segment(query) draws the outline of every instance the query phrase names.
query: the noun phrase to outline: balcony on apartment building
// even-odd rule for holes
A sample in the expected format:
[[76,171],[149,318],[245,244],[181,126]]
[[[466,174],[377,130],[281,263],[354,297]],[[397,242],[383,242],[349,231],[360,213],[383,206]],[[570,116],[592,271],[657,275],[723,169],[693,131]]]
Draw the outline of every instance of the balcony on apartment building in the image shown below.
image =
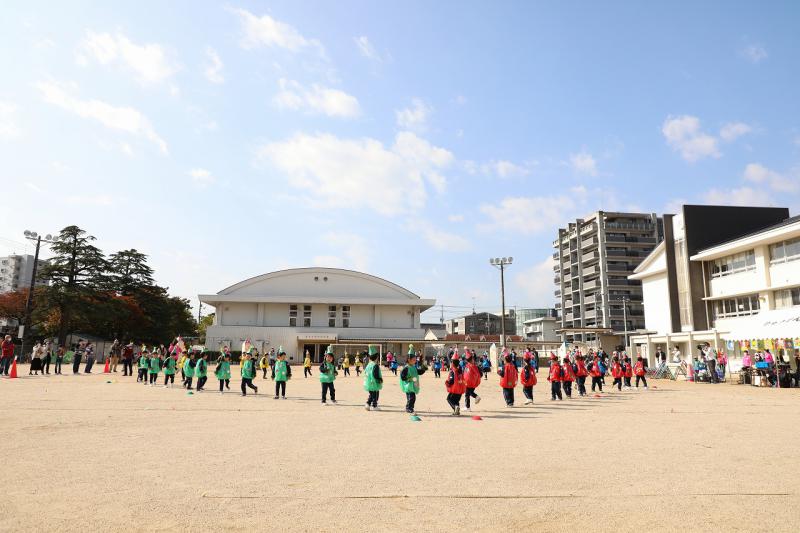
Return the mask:
[[619,230],[631,232],[642,232],[651,234],[655,231],[655,227],[652,223],[646,222],[605,222],[605,229],[608,231],[614,231]]
[[594,290],[594,289],[598,288],[600,284],[598,280],[594,279],[596,280],[592,280],[584,282],[583,287],[584,291]]
[[582,250],[583,249],[589,249],[597,246],[599,242],[598,238],[596,237],[590,237],[592,238],[584,239],[581,243]]
[[600,274],[600,269],[599,265],[594,265],[592,266],[588,266],[583,268],[583,276],[589,278],[594,277]]
[[592,252],[584,253],[581,258],[584,264],[585,263],[592,263],[599,260],[600,256],[599,252],[597,251],[590,251]]

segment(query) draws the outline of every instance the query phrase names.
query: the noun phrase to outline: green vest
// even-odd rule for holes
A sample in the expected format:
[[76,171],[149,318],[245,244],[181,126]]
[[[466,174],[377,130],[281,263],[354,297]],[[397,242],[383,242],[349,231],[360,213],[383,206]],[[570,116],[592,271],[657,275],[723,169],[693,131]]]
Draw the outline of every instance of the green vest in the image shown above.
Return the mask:
[[148,357],[140,356],[139,360],[138,361],[138,368],[141,369],[145,369],[148,367],[149,359]]
[[207,376],[207,361],[200,359],[202,360],[198,360],[195,371],[195,374],[198,378]]
[[275,364],[274,371],[275,377],[275,381],[283,381],[283,382],[287,381],[288,374],[287,373],[287,363],[284,359],[284,361],[276,361]]
[[251,379],[254,377],[253,366],[253,362],[250,358],[243,363],[242,369],[242,377],[247,379]]
[[382,388],[382,383],[377,381],[373,376],[373,369],[377,366],[380,374],[380,368],[376,362],[370,361],[367,365],[364,371],[365,375],[364,387],[367,392],[380,391]]
[[163,370],[165,375],[175,375],[175,370],[176,362],[173,357],[167,357],[164,363],[164,368]]
[[160,361],[158,357],[151,357],[149,360],[149,373],[152,374],[158,374],[160,369]]
[[325,362],[324,365],[325,371],[320,373],[319,378],[321,383],[332,383],[335,379],[335,364],[333,363]]
[[190,359],[187,359],[184,364],[183,369],[184,375],[187,377],[194,377],[194,369],[190,364]]
[[230,372],[230,362],[222,361],[219,366],[215,373],[216,377],[221,380],[230,380],[231,375]]
[[400,380],[400,384],[401,390],[405,393],[419,393],[420,388],[419,383],[418,371],[415,365],[406,365],[408,381]]

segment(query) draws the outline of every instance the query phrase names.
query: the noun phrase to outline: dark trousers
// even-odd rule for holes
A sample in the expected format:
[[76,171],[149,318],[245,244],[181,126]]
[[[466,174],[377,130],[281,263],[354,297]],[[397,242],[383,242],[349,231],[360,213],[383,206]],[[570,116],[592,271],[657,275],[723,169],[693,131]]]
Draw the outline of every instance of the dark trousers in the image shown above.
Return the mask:
[[85,373],[91,373],[91,370],[95,361],[95,360],[94,356],[89,356],[86,361],[85,367],[84,370]]
[[246,395],[246,388],[248,387],[255,391],[256,394],[257,392],[257,388],[252,382],[252,378],[246,378],[242,377],[241,385],[241,389],[242,395]]
[[0,358],[0,372],[4,375],[8,375],[12,362],[13,356],[4,356]]
[[567,398],[571,398],[572,390],[572,382],[570,381],[564,381],[562,385],[564,393],[567,397]]
[[513,406],[515,398],[514,397],[514,389],[512,388],[503,388],[502,390],[504,399],[507,406]]
[[344,376],[349,376],[350,374],[350,372],[349,367],[346,367],[342,370],[344,370]]
[[150,373],[149,376],[149,382],[150,384],[154,384],[157,382],[158,374],[156,373]]
[[219,380],[219,388],[220,392],[223,392],[223,388],[225,387],[229,388],[229,380]]
[[624,377],[624,386],[629,388],[630,386],[631,388],[631,377],[626,377],[628,376]]
[[73,369],[72,367],[73,374],[78,374],[80,370],[80,366],[82,358],[82,355],[76,353],[73,358]]
[[612,390],[615,385],[618,387],[618,391],[622,389],[622,379],[621,377],[619,378],[614,378],[614,380],[612,384]]
[[586,394],[586,389],[585,384],[586,380],[586,376],[577,376],[576,378],[577,382],[577,386],[579,394],[582,396]]
[[481,372],[483,372],[483,379],[488,379],[489,371],[488,369],[485,369]]
[[44,366],[44,370],[46,374],[49,374],[50,372],[51,358],[53,357],[49,354],[47,355],[46,355],[43,361]]
[[361,370],[361,368],[357,366],[356,368],[357,376],[360,376]]
[[373,407],[377,407],[378,402],[379,398],[379,392],[381,391],[369,391],[367,402],[367,404]]
[[637,375],[636,378],[636,386],[638,389],[640,380],[642,381],[645,387],[647,387],[647,381],[645,376],[644,375],[640,376]]
[[441,376],[441,370],[439,369],[434,369],[434,374],[436,378],[440,378]]
[[188,390],[191,390],[192,388],[193,377],[186,377],[183,384]]
[[410,412],[408,413],[414,412],[416,397],[416,393],[412,392],[407,392],[406,395],[407,399],[406,408],[406,412]]
[[146,382],[147,370],[146,368],[140,368],[138,369],[137,382],[140,381]]
[[599,386],[599,391],[602,392],[603,388],[602,376],[592,376],[592,390],[594,393],[596,385],[598,388]]
[[198,377],[197,390],[203,390],[204,386],[207,381],[207,376]]
[[454,409],[459,406],[462,394],[448,393],[447,398],[447,402],[449,406],[453,409]]
[[553,381],[551,384],[551,399],[554,400],[558,399],[561,400],[562,398],[561,386],[561,382],[557,381]]
[[475,392],[475,388],[466,388],[465,400],[465,404],[467,408],[470,408],[470,399],[473,398],[477,398],[478,396]]
[[123,359],[123,375],[126,376],[132,376],[133,374],[133,366],[132,359]]
[[335,388],[333,382],[328,383],[322,382],[322,403],[326,403],[327,397],[328,392],[330,392],[330,396],[331,400],[335,402]]
[[164,377],[164,386],[165,386],[169,383],[175,384],[174,383],[175,374],[165,374]]
[[267,372],[269,369],[270,368],[266,367],[262,369],[263,371],[262,379],[267,379]]
[[526,399],[533,401],[533,386],[523,386],[523,393]]
[[285,397],[286,386],[286,382],[284,381],[276,381],[275,384],[275,395],[276,397],[280,396]]
[[312,376],[312,373],[311,368],[307,367],[304,367],[304,377]]
[[54,370],[55,374],[62,374],[62,369],[63,357],[56,357],[55,365],[55,369]]
[[718,378],[716,370],[716,361],[712,359],[708,359],[707,364],[708,370],[710,377],[712,383],[718,383]]

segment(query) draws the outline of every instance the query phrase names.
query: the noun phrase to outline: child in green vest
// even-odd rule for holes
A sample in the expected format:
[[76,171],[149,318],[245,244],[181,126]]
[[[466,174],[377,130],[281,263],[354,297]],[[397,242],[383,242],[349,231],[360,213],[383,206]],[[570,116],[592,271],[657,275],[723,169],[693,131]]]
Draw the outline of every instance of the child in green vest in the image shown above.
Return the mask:
[[192,351],[189,356],[184,363],[183,371],[185,379],[183,384],[187,390],[192,390],[192,383],[194,375],[194,361],[195,355]]
[[252,382],[252,380],[255,376],[255,367],[254,362],[250,353],[244,353],[241,371],[242,378],[241,385],[241,392],[242,396],[246,396],[247,387],[253,389],[255,395],[258,393],[258,389]]
[[215,370],[215,375],[219,381],[219,390],[220,394],[223,394],[223,387],[230,389],[229,385],[231,376],[230,369],[230,357],[228,353],[222,353],[217,361],[217,366]]
[[364,371],[365,376],[364,387],[368,394],[367,402],[365,406],[366,410],[378,410],[378,406],[379,392],[382,388],[383,381],[380,366],[376,362],[378,358],[377,347],[369,345],[369,362]]
[[195,374],[198,379],[197,386],[197,391],[199,392],[204,390],[204,386],[207,381],[207,369],[208,365],[207,360],[208,355],[206,351],[202,352],[198,361],[195,370]]
[[319,377],[322,387],[322,399],[321,401],[323,405],[328,405],[326,401],[328,391],[330,391],[331,402],[336,405],[334,382],[338,373],[334,362],[334,354],[331,346],[329,346],[326,352],[324,359],[319,368],[320,375]]
[[148,376],[149,360],[149,351],[144,347],[140,353],[140,355],[137,364],[138,371],[137,378],[137,382],[142,382],[146,385],[148,381],[147,374]]
[[419,392],[420,388],[419,383],[419,376],[423,374],[428,369],[423,365],[417,366],[417,356],[412,346],[410,347],[407,356],[407,363],[400,373],[400,384],[401,388],[406,394],[407,399],[406,412],[410,414],[415,414],[415,406],[416,396]]
[[165,378],[164,383],[165,389],[170,382],[174,387],[174,383],[176,368],[176,360],[174,356],[168,355],[164,361],[163,369]]
[[158,376],[161,366],[161,361],[160,354],[155,348],[151,354],[148,364],[149,380],[149,386],[155,386],[157,381]]
[[285,359],[286,354],[282,347],[280,347],[277,360],[272,370],[271,376],[275,383],[275,394],[274,399],[278,399],[280,394],[281,399],[286,399],[286,383],[291,377],[291,367]]

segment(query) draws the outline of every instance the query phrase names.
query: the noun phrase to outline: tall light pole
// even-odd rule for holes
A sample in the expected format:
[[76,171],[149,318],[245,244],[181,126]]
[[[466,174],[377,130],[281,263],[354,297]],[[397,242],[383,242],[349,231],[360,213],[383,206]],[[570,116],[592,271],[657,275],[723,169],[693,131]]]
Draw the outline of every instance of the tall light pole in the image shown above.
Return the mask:
[[511,265],[513,261],[513,257],[504,257],[500,258],[490,258],[489,263],[499,269],[501,274],[501,348],[505,348],[506,339],[505,330],[505,307],[504,284],[504,268]]
[[25,315],[22,326],[19,331],[19,336],[22,341],[21,346],[21,353],[24,354],[24,338],[30,328],[31,314],[36,279],[38,267],[38,261],[40,249],[42,241],[49,243],[55,242],[54,237],[49,234],[43,237],[34,231],[25,230],[24,235],[26,239],[36,242],[35,254],[33,263],[28,295],[26,300]]

